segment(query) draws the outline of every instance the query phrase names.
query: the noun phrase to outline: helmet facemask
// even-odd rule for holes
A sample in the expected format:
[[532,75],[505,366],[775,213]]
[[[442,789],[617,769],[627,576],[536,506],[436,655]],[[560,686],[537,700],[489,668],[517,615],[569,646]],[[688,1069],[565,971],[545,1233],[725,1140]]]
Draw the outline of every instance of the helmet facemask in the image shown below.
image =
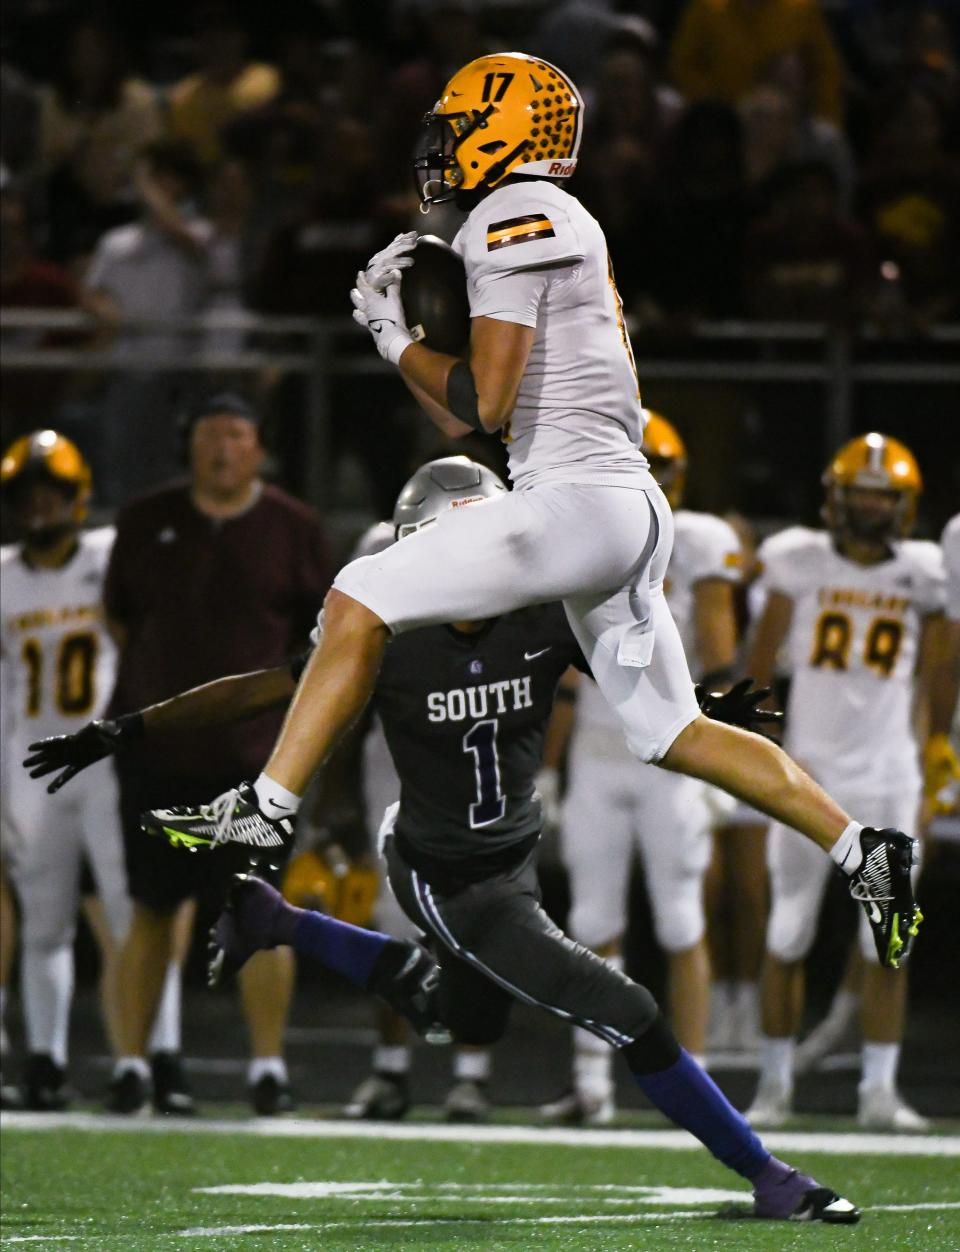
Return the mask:
[[[483,111],[474,110],[473,114],[442,114],[432,111],[424,117],[415,150],[413,165],[414,175],[422,210],[427,211],[432,204],[443,203],[455,198],[465,176],[457,154],[462,144],[477,131],[486,127],[488,118],[493,111],[492,105]],[[506,166],[498,162],[491,166],[481,183],[473,191],[481,192],[491,188],[503,175]],[[488,155],[506,146],[502,140],[492,139]],[[518,153],[514,152],[510,156],[511,161]]]
[[[907,528],[908,499],[906,493],[890,488],[838,484],[832,491],[830,515],[833,529],[856,541],[871,544],[885,544],[903,535]],[[879,499],[886,496],[890,506],[879,509],[871,508],[869,500],[864,501],[862,492]]]

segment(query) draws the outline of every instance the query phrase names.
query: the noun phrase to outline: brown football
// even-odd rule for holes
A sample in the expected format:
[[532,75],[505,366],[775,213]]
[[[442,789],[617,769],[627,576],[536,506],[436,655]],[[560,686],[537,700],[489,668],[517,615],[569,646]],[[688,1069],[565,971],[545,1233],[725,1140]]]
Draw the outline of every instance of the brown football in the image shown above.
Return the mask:
[[414,338],[434,350],[457,356],[466,356],[470,335],[470,316],[464,265],[461,258],[446,242],[435,236],[426,235],[419,238],[413,254],[415,264],[403,271],[401,294],[408,327]]

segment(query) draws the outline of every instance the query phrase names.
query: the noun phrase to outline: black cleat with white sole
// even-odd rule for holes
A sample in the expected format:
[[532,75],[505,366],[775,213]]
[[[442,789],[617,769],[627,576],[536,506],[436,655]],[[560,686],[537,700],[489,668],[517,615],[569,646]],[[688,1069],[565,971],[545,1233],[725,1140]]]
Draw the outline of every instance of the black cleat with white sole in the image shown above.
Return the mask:
[[919,844],[917,839],[897,830],[865,828],[858,835],[861,858],[859,866],[849,874],[841,865],[841,872],[847,873],[850,896],[862,906],[871,927],[880,963],[887,968],[898,968],[900,961],[908,956],[923,917],[914,899],[910,870],[916,861]]
[[175,806],[165,809],[150,810],[141,815],[141,826],[146,833],[165,837],[171,845],[193,851],[227,843],[235,843],[264,851],[287,848],[293,840],[293,822],[289,816],[270,817],[261,810],[254,787],[249,783],[243,783],[237,788],[224,793],[208,804]]

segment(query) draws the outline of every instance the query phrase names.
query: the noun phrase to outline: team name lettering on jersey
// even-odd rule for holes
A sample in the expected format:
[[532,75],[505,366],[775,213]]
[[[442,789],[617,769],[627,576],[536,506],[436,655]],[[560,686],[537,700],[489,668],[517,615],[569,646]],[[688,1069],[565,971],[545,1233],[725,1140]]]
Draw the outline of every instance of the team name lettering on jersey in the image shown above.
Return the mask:
[[818,601],[821,605],[837,607],[856,607],[883,610],[889,612],[904,613],[912,606],[909,598],[888,595],[881,592],[874,593],[860,589],[822,588],[818,593]]
[[461,721],[467,718],[477,719],[532,707],[532,676],[526,676],[521,678],[508,679],[483,685],[429,693],[427,697],[428,721],[436,723],[451,721]]
[[8,620],[9,630],[14,631],[34,630],[42,627],[71,622],[90,621],[100,621],[103,615],[100,605],[79,605],[75,606],[64,606],[52,609],[38,609],[23,614],[11,616]]

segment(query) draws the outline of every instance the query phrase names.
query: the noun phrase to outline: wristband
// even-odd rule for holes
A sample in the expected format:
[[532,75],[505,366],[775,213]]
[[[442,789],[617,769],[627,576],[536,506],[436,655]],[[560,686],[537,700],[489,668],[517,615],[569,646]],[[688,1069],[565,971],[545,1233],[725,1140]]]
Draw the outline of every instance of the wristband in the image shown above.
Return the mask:
[[383,357],[395,366],[399,366],[400,358],[408,346],[415,342],[413,338],[409,333],[398,329],[382,353]]

